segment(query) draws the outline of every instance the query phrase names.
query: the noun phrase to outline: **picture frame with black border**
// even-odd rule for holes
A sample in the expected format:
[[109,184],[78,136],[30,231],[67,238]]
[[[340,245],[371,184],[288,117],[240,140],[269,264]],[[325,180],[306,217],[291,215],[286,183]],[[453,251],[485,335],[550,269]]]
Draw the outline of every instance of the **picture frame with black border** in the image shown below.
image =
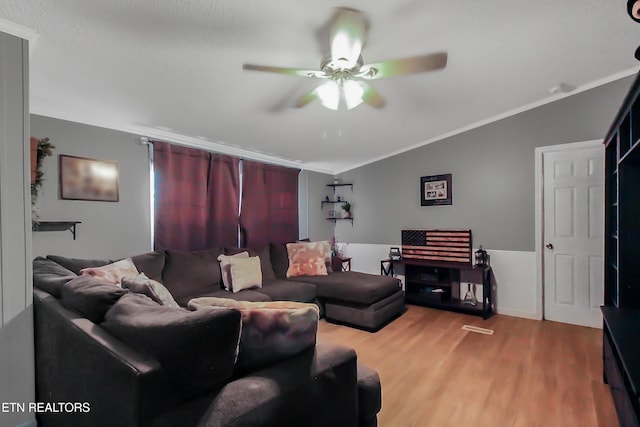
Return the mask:
[[424,176],[420,178],[421,206],[453,205],[452,191],[452,174],[442,174],[438,175]]

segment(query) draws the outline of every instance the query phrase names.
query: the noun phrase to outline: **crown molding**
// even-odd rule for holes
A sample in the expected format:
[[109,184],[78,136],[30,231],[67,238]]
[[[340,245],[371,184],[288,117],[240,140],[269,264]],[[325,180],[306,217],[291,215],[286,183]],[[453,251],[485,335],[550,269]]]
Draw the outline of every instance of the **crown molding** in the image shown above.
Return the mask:
[[228,145],[220,141],[214,141],[191,137],[168,131],[148,127],[129,124],[103,121],[59,111],[36,104],[31,104],[29,113],[37,115],[119,131],[132,134],[136,136],[135,140],[144,137],[168,142],[185,146],[228,155],[244,159],[257,161],[332,175],[332,171],[313,167],[309,168],[303,163],[262,153],[259,153]]
[[637,66],[594,81],[578,87],[574,90],[568,93],[559,93],[508,111],[457,129],[424,141],[392,152],[354,165],[347,168],[335,171],[333,175],[337,175],[349,171],[416,149],[454,136],[525,112],[557,101],[618,80],[636,74],[640,71],[640,67]]
[[19,24],[0,18],[0,31],[29,41],[30,42],[34,42],[39,33],[35,30]]
[[332,170],[309,166],[303,162],[299,162],[262,153],[258,153],[229,145],[217,140],[213,141],[191,137],[168,131],[143,126],[139,126],[123,123],[108,122],[74,115],[38,105],[32,104],[30,109],[33,114],[120,131],[152,139],[157,139],[190,147],[197,148],[229,155],[249,160],[253,160],[306,170],[335,176],[392,157],[457,135],[525,112],[618,80],[639,73],[640,67],[634,67],[578,87],[573,92],[556,94],[474,123],[407,147],[337,170]]

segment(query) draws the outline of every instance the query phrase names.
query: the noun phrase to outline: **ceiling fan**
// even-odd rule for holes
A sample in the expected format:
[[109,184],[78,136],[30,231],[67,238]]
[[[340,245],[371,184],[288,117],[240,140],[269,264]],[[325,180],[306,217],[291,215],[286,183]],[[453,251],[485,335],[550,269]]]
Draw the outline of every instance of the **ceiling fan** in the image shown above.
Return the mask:
[[295,105],[300,108],[317,99],[327,108],[337,110],[341,107],[352,109],[364,102],[376,108],[385,106],[385,101],[381,94],[366,81],[443,69],[447,63],[447,52],[440,52],[393,60],[365,64],[361,55],[364,46],[368,24],[365,14],[358,10],[347,8],[338,8],[328,24],[329,40],[329,53],[323,57],[319,70],[267,66],[248,64],[243,64],[243,69],[268,72],[327,80],[327,81],[299,98]]

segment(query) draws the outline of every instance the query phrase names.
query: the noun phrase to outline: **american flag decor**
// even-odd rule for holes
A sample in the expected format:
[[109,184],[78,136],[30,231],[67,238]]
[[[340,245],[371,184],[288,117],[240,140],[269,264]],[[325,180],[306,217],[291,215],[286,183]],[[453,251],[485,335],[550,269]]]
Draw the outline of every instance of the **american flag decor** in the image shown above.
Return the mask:
[[426,229],[422,230],[402,230],[402,258],[443,262],[462,263],[471,265],[472,259],[472,245],[471,230],[465,229]]

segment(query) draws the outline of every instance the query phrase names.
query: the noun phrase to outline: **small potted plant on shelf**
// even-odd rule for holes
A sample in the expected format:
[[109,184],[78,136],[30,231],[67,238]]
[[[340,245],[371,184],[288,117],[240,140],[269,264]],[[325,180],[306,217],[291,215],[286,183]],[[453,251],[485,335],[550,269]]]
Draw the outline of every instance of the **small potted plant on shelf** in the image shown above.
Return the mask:
[[345,212],[345,218],[351,218],[351,204],[348,202],[346,202],[342,204],[342,208]]

